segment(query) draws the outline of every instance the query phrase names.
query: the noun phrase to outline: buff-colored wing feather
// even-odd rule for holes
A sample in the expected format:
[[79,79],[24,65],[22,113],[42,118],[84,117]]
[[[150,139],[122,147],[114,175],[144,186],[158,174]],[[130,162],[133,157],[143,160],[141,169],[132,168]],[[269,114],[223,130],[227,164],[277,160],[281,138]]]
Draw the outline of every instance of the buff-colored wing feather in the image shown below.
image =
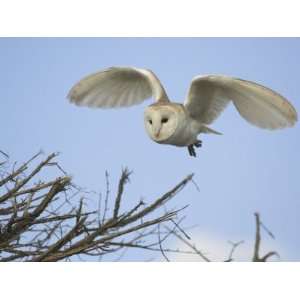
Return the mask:
[[168,98],[163,87],[158,79],[153,72],[149,70],[130,67],[113,67],[85,77],[72,87],[68,95],[69,100],[79,106],[98,107],[107,108],[131,106],[142,102],[147,99],[152,97],[157,101],[168,101]]
[[256,83],[224,76],[199,76],[193,79],[187,97],[184,104],[190,115],[194,118],[205,124],[211,124],[221,113],[226,107],[231,100],[242,117],[252,124],[262,128],[273,129],[288,127],[293,126],[297,120],[297,113],[293,106],[282,96],[270,89]]

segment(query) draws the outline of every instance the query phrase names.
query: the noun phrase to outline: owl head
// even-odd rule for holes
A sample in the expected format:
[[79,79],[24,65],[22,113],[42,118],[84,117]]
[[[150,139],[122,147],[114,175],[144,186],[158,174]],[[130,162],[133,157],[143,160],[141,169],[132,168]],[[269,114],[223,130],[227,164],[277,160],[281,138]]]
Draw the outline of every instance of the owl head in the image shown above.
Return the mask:
[[158,143],[163,143],[172,137],[175,132],[177,128],[179,119],[178,113],[178,108],[173,104],[168,103],[164,104],[160,104],[156,103],[147,107],[145,110],[144,117],[145,128],[150,138],[154,141]]

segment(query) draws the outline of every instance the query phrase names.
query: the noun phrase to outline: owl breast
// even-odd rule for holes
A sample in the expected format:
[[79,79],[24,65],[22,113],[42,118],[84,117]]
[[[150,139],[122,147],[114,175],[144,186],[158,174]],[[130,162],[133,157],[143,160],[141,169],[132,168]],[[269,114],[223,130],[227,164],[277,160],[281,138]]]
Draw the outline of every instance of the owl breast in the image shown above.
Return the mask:
[[178,125],[178,126],[172,136],[170,136],[167,140],[163,141],[163,144],[167,144],[174,145],[180,147],[182,147],[187,146],[196,142],[197,140],[197,136],[199,132],[197,128],[199,127],[198,124],[193,124],[193,121],[188,118],[184,118]]

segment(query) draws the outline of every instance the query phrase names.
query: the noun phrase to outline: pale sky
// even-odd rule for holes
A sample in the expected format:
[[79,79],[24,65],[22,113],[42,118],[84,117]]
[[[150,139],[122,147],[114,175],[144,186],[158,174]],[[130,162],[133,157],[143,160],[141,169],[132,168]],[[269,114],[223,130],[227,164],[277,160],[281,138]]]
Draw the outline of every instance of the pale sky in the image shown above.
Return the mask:
[[[299,59],[300,39],[277,38],[273,39],[253,38],[249,39],[235,38],[142,38],[81,38],[11,39],[1,38],[0,43],[1,120],[1,149],[10,154],[13,160],[24,161],[42,148],[46,153],[61,151],[60,162],[68,172],[72,174],[76,183],[96,191],[105,191],[104,172],[109,171],[112,183],[116,184],[122,168],[126,166],[133,171],[131,182],[127,187],[123,205],[133,206],[142,196],[147,202],[162,194],[190,173],[194,173],[200,192],[191,184],[171,201],[177,207],[187,205],[185,226],[199,225],[193,232],[196,240],[207,240],[210,235],[222,241],[243,239],[251,243],[254,236],[254,212],[259,210],[263,221],[277,238],[271,245],[280,252],[283,260],[300,260],[299,220],[300,216],[299,155],[300,145],[298,123],[294,128],[271,132],[254,127],[242,119],[231,105],[211,127],[222,132],[222,136],[202,135],[203,144],[196,159],[189,156],[186,148],[158,145],[151,141],[145,133],[143,125],[143,111],[150,101],[135,107],[116,110],[97,110],[76,107],[68,103],[66,96],[72,85],[85,75],[112,66],[132,66],[149,68],[161,79],[170,98],[181,103],[187,92],[191,79],[199,74],[223,74],[250,80],[268,86],[284,96],[300,111]],[[156,255],[139,251],[128,251],[125,260],[145,260]],[[269,237],[264,235],[263,240],[268,244]],[[198,248],[205,249],[204,241]]]

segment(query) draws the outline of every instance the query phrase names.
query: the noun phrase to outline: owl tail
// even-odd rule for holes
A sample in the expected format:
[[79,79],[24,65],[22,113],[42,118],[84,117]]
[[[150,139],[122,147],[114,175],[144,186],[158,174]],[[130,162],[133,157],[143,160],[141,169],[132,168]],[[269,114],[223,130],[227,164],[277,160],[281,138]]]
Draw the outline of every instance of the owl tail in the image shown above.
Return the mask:
[[221,135],[223,134],[210,128],[204,125],[202,125],[201,130],[202,133],[210,134],[214,134]]

